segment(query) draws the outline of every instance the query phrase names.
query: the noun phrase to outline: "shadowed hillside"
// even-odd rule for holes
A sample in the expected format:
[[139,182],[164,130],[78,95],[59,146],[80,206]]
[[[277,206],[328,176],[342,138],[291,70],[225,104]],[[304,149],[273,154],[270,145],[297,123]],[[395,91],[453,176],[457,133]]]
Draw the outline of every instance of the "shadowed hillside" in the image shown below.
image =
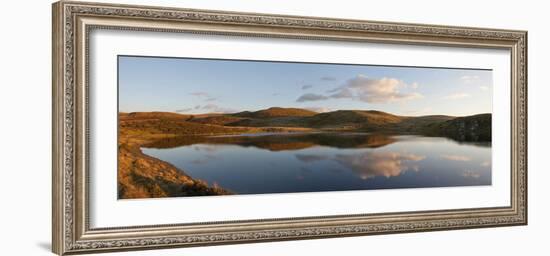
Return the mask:
[[432,136],[442,136],[451,138],[460,141],[491,141],[492,132],[491,131],[491,126],[492,118],[491,114],[481,114],[477,115],[456,118],[442,122],[428,124],[425,129],[424,134]]

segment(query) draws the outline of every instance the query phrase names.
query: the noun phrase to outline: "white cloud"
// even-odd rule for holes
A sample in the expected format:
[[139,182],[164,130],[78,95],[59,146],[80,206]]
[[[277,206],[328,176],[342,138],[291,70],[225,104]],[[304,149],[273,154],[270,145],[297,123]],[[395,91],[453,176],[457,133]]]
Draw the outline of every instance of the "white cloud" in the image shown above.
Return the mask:
[[295,101],[300,102],[326,100],[331,98],[338,99],[344,99],[346,98],[371,103],[385,103],[423,98],[423,95],[417,92],[403,92],[399,90],[402,88],[418,88],[418,83],[414,83],[409,85],[398,79],[385,77],[380,79],[376,79],[370,78],[364,75],[359,75],[348,80],[341,86],[331,90],[327,91],[328,95],[308,93],[301,96]]
[[363,179],[373,178],[379,176],[383,176],[388,178],[398,176],[408,170],[418,171],[420,168],[416,162],[418,162],[426,158],[425,156],[405,153],[387,152],[374,152],[352,155],[338,155],[335,160],[341,164],[349,168]]
[[480,86],[480,89],[484,91],[486,91],[490,89],[488,86]]
[[315,101],[324,100],[328,99],[328,97],[318,94],[308,93],[299,97],[296,101],[299,102]]
[[455,94],[451,94],[443,97],[443,99],[450,100],[454,100],[466,98],[471,96],[470,95],[466,93],[453,93]]
[[[363,75],[359,75],[349,80],[342,86],[330,91],[335,93],[330,96],[332,98],[350,98],[370,103],[386,103],[405,100],[409,100],[423,97],[420,93],[414,92],[405,93],[398,90],[401,88],[406,88],[407,84],[398,79],[385,77],[380,79],[374,79]],[[413,86],[418,88],[418,83]]]
[[[346,87],[342,88],[338,88],[335,93],[330,96],[332,98],[351,98],[353,97],[353,93],[349,88],[345,88]],[[333,91],[334,93],[334,90]]]

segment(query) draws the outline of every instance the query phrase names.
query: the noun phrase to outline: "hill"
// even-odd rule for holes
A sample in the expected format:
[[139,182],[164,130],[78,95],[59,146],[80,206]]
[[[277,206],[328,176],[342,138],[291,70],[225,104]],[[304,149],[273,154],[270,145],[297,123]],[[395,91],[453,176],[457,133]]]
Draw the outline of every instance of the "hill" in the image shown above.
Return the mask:
[[427,115],[429,116],[407,117],[402,117],[402,121],[389,126],[387,125],[383,128],[389,131],[394,131],[398,133],[404,133],[423,134],[425,131],[427,126],[451,120],[457,117],[442,115]]
[[[261,118],[253,117],[258,115],[243,115],[239,114],[241,117],[248,116],[248,118],[242,118],[233,122],[226,123],[226,125],[231,126],[264,127],[274,126],[281,127],[304,127],[324,129],[359,129],[367,127],[376,128],[386,124],[392,124],[401,122],[404,118],[379,111],[342,110],[324,113],[306,112],[292,112],[297,115],[292,116],[288,113],[285,115],[279,115],[272,117],[268,117],[263,114]],[[251,112],[254,113],[263,111]]]
[[424,134],[434,136],[442,136],[452,138],[459,141],[491,141],[492,131],[491,133],[492,114],[479,114],[474,116],[459,117],[442,122],[433,123],[426,125],[423,132]]
[[187,135],[208,135],[271,132],[309,131],[312,129],[297,127],[298,128],[268,126],[264,127],[240,126],[232,126],[224,125],[228,122],[234,122],[242,119],[228,115],[184,115],[167,112],[134,112],[130,113],[119,113],[119,134],[123,137],[129,136],[135,138],[149,138],[153,137],[157,138]]
[[333,128],[344,127],[346,126],[358,129],[370,127],[374,128],[390,124],[394,124],[403,121],[403,117],[402,117],[379,111],[344,110],[336,111],[318,114],[307,119],[306,122],[309,126],[318,127]]
[[302,117],[313,116],[319,113],[313,111],[297,108],[290,108],[272,107],[267,109],[252,112],[248,111],[241,112],[233,114],[231,116],[250,118],[266,118],[287,117]]
[[199,116],[194,116],[187,121],[198,123],[205,124],[225,125],[233,123],[238,122],[244,119],[244,118],[234,116],[230,115],[214,115],[210,116],[203,116],[205,117]]
[[123,113],[119,113],[119,120],[139,120],[158,119],[162,119],[167,120],[165,119],[176,120],[184,120],[188,119],[192,116],[190,115],[185,115],[176,113],[168,112],[158,112],[154,111],[156,112],[139,112]]
[[[209,136],[209,143],[229,143],[256,147],[276,151],[314,147],[320,145],[344,148],[374,148],[393,143],[393,138],[382,134],[417,134],[421,135],[447,137],[458,141],[487,142],[491,141],[491,114],[482,114],[460,117],[437,115],[415,117],[395,115],[379,111],[353,110],[342,110],[324,113],[318,113],[308,110],[293,108],[270,108],[253,112],[248,111],[232,114],[214,114],[188,115],[166,112],[147,112],[119,113],[119,129],[118,146],[119,150],[118,193],[119,198],[137,198],[231,194],[232,192],[190,177],[185,172],[167,163],[142,154],[140,147],[144,145],[160,148],[183,144],[201,143],[205,136]],[[290,136],[211,136],[250,133],[286,133],[294,135]],[[335,136],[340,131],[349,133],[344,137]],[[364,132],[377,132],[366,136]],[[363,132],[354,135],[353,132]]]
[[484,114],[462,117],[457,117],[442,115],[433,115],[413,117],[409,116],[400,116],[380,111],[370,110],[342,110],[320,113],[298,108],[285,108],[274,107],[257,111],[247,111],[231,114],[213,114],[187,115],[165,112],[150,112],[120,113],[119,125],[123,130],[130,133],[188,135],[229,134],[263,132],[280,132],[301,130],[368,132],[377,132],[399,134],[417,134],[431,136],[442,136],[452,138],[459,141],[491,141],[491,114]]

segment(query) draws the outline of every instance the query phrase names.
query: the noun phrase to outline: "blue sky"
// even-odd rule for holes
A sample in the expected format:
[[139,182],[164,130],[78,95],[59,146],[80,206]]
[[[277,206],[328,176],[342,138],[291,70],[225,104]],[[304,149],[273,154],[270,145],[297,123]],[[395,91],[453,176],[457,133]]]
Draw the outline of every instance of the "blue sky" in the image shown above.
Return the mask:
[[124,112],[153,111],[163,111],[193,114],[220,112],[229,113],[247,110],[252,111],[273,107],[292,107],[308,109],[320,112],[348,109],[367,110],[378,110],[400,115],[412,116],[438,114],[458,116],[492,112],[492,70],[482,70],[353,65],[248,61],[119,56],[119,111]]

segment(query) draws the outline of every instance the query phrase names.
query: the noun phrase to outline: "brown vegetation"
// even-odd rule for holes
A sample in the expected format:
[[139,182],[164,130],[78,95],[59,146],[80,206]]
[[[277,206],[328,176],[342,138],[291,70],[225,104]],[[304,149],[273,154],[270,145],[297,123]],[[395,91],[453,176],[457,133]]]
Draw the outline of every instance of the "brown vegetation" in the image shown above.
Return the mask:
[[119,113],[118,165],[118,199],[141,198],[149,198],[206,195],[215,195],[230,194],[231,192],[216,186],[210,186],[205,182],[191,178],[182,171],[170,164],[143,154],[140,149],[142,145],[165,138],[172,137],[183,134],[195,134],[221,132],[242,132],[248,129],[228,128],[218,127],[187,122],[189,116],[170,113]]
[[[384,146],[394,141],[390,136],[380,135],[353,134],[353,132],[367,132],[407,134],[420,134],[430,136],[444,136],[460,141],[491,141],[491,114],[484,114],[465,117],[437,116],[428,116],[414,117],[398,116],[378,111],[343,110],[325,113],[318,113],[303,109],[289,108],[271,108],[253,112],[248,111],[232,114],[184,115],[175,113],[153,112],[119,113],[118,195],[120,199],[204,195],[215,195],[230,194],[231,192],[216,186],[210,186],[205,182],[194,179],[170,164],[143,154],[140,149],[141,146],[162,148],[207,142],[213,144],[237,144],[245,146],[252,146],[273,151],[301,149],[321,145],[345,148],[374,147]],[[283,133],[293,133],[293,136],[262,136],[261,138],[252,136],[212,136],[262,132]],[[331,136],[331,131],[339,132],[344,131],[352,133],[344,138]]]
[[251,118],[266,118],[287,117],[302,117],[313,116],[319,113],[313,111],[297,108],[290,108],[273,107],[266,109],[253,112],[247,111],[236,113],[232,116]]
[[118,199],[143,198],[174,197],[181,196],[214,195],[230,194],[230,192],[217,186],[209,187],[207,183],[199,180],[194,179],[186,175],[170,164],[143,154],[137,145],[127,144],[119,145],[118,160]]
[[[182,115],[174,113],[154,112],[140,112],[136,113],[119,113],[118,165],[118,199],[171,197],[203,195],[213,195],[232,194],[228,190],[215,186],[209,186],[206,182],[195,179],[185,174],[184,170],[181,170],[170,164],[146,155],[141,152],[140,147],[144,145],[153,143],[163,139],[185,136],[189,138],[199,138],[203,136],[222,134],[237,134],[246,133],[304,131],[310,129],[268,127],[264,128],[242,127],[229,127],[213,124],[206,124],[198,122],[188,122],[195,117],[188,115]],[[208,116],[199,118],[210,118]]]

